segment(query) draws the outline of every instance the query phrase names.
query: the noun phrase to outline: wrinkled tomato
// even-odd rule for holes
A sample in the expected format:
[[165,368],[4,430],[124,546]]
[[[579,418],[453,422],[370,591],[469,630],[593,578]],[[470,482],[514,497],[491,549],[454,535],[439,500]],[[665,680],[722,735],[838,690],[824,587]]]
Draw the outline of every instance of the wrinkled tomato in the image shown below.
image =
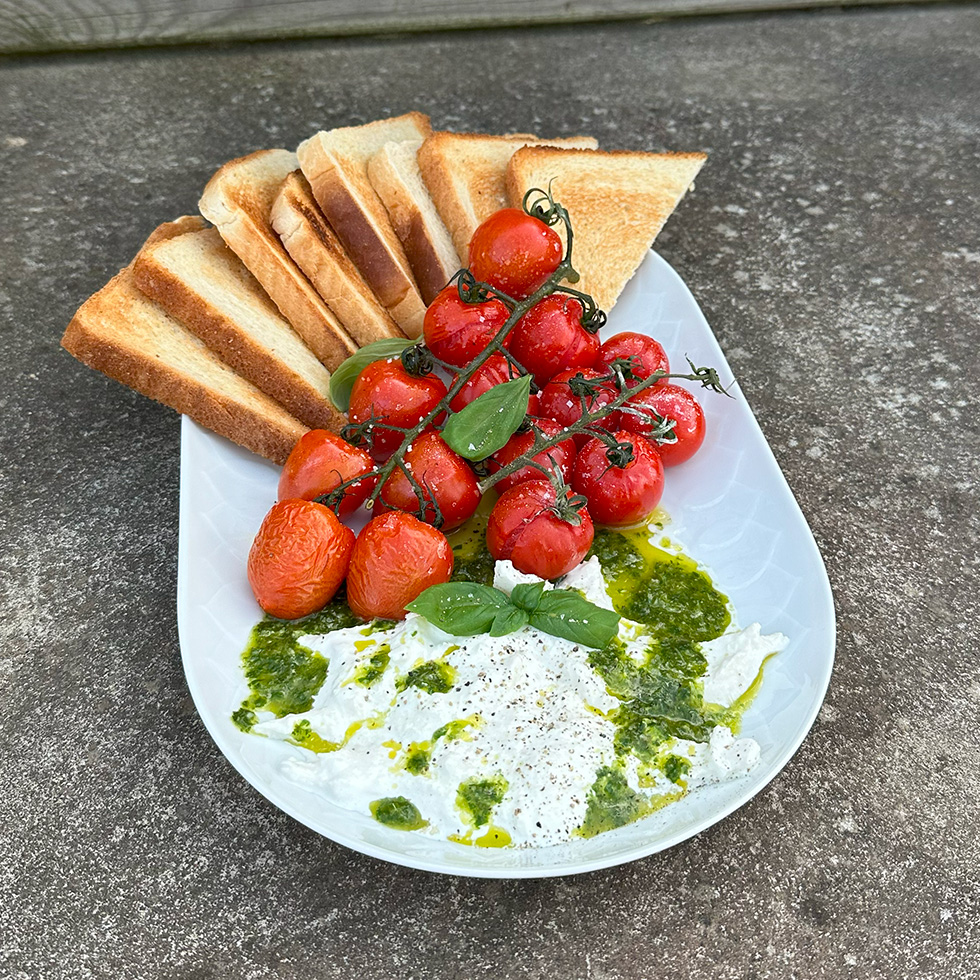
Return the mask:
[[544,298],[530,309],[517,323],[509,335],[510,343],[509,349],[518,363],[534,376],[535,381],[541,388],[555,375],[567,369],[592,366],[600,347],[598,337],[581,326],[583,307],[578,299],[557,293]]
[[[549,418],[529,418],[530,427],[527,431],[515,433],[501,450],[494,454],[489,461],[490,473],[496,473],[530,451],[535,441],[535,429],[547,438],[558,435],[564,427]],[[532,457],[533,461],[551,471],[559,471],[565,481],[569,478],[576,451],[574,441],[570,438],[560,442],[550,449],[543,450]],[[549,480],[547,476],[540,468],[529,463],[500,480],[494,485],[500,494],[525,481]]]
[[[344,482],[372,471],[373,465],[371,458],[363,449],[353,446],[334,433],[320,429],[312,429],[297,442],[281,471],[278,489],[278,500],[303,499],[310,500],[328,493]],[[348,515],[362,503],[373,489],[374,479],[360,481],[345,489],[339,509],[339,515]]]
[[483,303],[469,304],[460,297],[458,287],[452,283],[440,292],[425,313],[423,331],[426,345],[437,359],[453,366],[462,367],[468,364],[489,345],[508,318],[509,310],[500,300],[492,299]]

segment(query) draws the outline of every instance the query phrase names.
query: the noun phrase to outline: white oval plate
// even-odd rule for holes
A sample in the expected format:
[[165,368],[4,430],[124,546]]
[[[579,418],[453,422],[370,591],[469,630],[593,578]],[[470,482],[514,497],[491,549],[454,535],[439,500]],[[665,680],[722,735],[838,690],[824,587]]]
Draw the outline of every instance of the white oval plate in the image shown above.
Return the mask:
[[[270,801],[308,827],[350,848],[394,863],[436,872],[492,878],[524,878],[580,873],[620,864],[663,850],[706,829],[758,794],[788,762],[806,735],[822,703],[832,669],[835,645],[835,615],[829,582],[814,539],[747,404],[734,384],[731,399],[704,391],[701,399],[707,418],[707,441],[691,461],[668,470],[663,506],[673,519],[666,533],[682,543],[687,553],[708,567],[718,588],[733,600],[739,623],[760,622],[764,632],[781,631],[791,638],[786,650],[768,662],[761,690],[743,720],[742,733],[759,741],[762,761],[748,777],[703,788],[635,824],[587,840],[541,849],[478,849],[385,828],[367,815],[340,808],[284,778],[280,768],[285,755],[303,749],[240,732],[229,719],[247,693],[239,656],[260,613],[247,584],[244,567],[251,540],[276,496],[278,468],[183,418],[182,422],[178,594],[178,622],[184,669],[192,697],[217,746],[241,774]],[[611,313],[605,335],[628,329],[652,334],[663,344],[678,371],[687,355],[698,365],[715,365],[726,384],[731,372],[705,319],[686,285],[663,259],[651,251]]]

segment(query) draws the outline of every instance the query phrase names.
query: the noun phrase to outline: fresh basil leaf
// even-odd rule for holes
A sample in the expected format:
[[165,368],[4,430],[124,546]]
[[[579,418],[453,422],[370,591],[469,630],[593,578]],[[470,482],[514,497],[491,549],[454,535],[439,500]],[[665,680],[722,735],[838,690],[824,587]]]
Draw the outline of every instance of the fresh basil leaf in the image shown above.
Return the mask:
[[529,615],[525,610],[513,605],[509,605],[498,611],[489,629],[489,635],[496,637],[512,633],[529,623]]
[[451,414],[442,432],[443,440],[457,453],[467,459],[475,461],[484,459],[501,449],[522,423],[527,413],[531,376],[525,375],[494,387],[463,408],[460,412]]
[[344,412],[348,410],[352,388],[358,376],[372,362],[400,355],[407,347],[420,342],[421,338],[416,339],[402,338],[385,338],[367,344],[339,365],[331,375],[329,390],[330,400],[338,410]]
[[544,581],[533,583],[522,583],[515,586],[510,593],[511,602],[521,609],[531,613],[537,609],[545,589]]
[[488,632],[499,612],[512,607],[506,594],[492,587],[475,583],[459,581],[434,585],[425,590],[412,602],[407,605],[407,609],[420,615],[437,627],[452,635],[469,636]]
[[620,617],[617,613],[602,608],[590,602],[572,589],[555,589],[543,593],[537,607],[530,615],[530,625],[550,634],[561,637],[586,646],[601,649],[618,633]]

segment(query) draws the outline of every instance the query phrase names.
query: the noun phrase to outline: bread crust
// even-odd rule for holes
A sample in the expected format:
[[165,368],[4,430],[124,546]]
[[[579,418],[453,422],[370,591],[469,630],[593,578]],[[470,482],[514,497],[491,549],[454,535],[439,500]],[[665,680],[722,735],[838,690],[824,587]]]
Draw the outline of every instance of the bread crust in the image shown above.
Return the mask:
[[[236,374],[195,337],[135,286],[131,263],[78,309],[64,333],[61,345],[79,361],[177,411],[251,451],[282,465],[307,427],[270,398]],[[148,245],[203,226],[199,218],[183,218],[162,225],[146,240]],[[205,383],[192,368],[209,376]]]
[[323,364],[332,371],[357,350],[358,345],[284,248],[271,225],[271,210],[282,180],[299,165],[295,154],[283,149],[259,151],[224,164],[209,181],[199,201],[200,212],[215,225],[225,241],[256,278],[284,316]]
[[[291,414],[311,427],[337,430],[344,424],[342,418],[309,379],[291,368],[276,352],[258,341],[234,318],[209,303],[208,298],[197,287],[168,265],[161,251],[173,249],[172,241],[155,243],[141,250],[134,263],[133,274],[135,284],[199,338],[240,375],[277,401]],[[242,278],[241,298],[262,314],[279,320],[284,331],[291,331],[291,327],[279,315],[275,307],[213,229],[194,232],[214,261],[236,267]]]

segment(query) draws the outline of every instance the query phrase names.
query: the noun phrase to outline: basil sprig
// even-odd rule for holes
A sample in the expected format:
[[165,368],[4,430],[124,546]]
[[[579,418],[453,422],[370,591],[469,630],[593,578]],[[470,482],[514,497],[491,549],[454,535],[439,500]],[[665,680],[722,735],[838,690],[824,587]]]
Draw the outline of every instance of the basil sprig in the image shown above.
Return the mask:
[[528,624],[539,630],[585,646],[601,649],[617,635],[620,619],[617,613],[599,607],[574,590],[566,589],[545,590],[543,582],[519,584],[509,594],[489,586],[461,581],[434,585],[425,590],[406,607],[448,633],[458,636],[469,636],[487,633],[492,636],[504,636]]
[[442,436],[447,445],[464,458],[475,461],[484,459],[501,449],[522,423],[527,413],[530,392],[531,376],[525,375],[495,386],[455,413],[451,414],[443,429]]
[[348,410],[352,388],[358,376],[372,361],[381,360],[400,355],[406,348],[421,341],[421,337],[416,339],[401,338],[384,338],[366,345],[344,361],[331,373],[329,392],[330,400],[338,410],[344,412]]

